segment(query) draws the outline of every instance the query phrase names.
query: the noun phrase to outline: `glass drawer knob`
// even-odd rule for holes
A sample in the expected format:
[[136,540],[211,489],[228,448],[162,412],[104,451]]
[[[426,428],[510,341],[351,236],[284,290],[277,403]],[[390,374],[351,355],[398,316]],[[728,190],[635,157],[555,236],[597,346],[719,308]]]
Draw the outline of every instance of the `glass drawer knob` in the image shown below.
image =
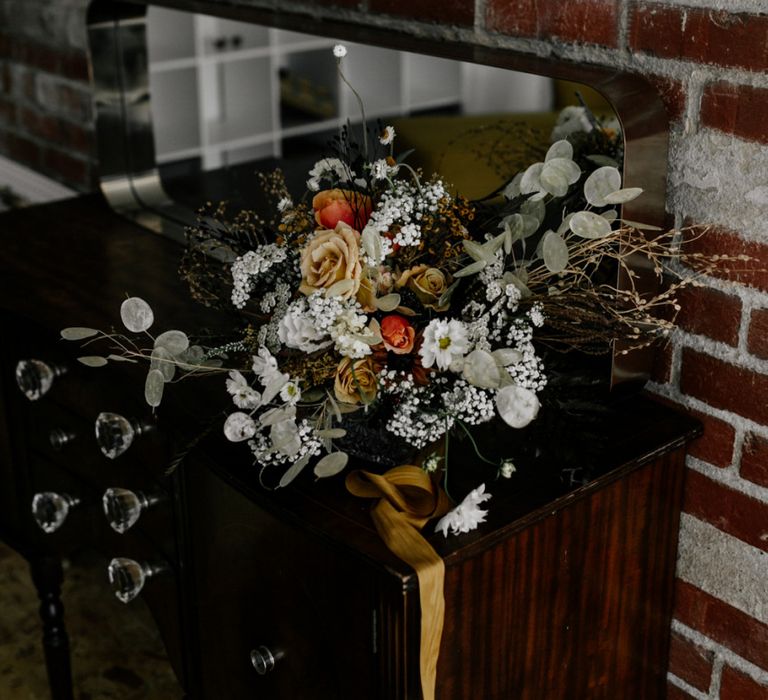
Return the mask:
[[264,675],[273,670],[276,664],[285,654],[281,651],[276,651],[273,653],[267,646],[260,646],[250,652],[251,664],[259,675]]
[[49,442],[52,448],[56,450],[60,450],[68,444],[75,440],[77,436],[76,433],[59,428],[55,428],[49,432]]
[[160,565],[153,565],[127,558],[117,557],[111,560],[108,566],[108,577],[112,590],[117,598],[124,603],[130,602],[140,594],[148,579],[166,571],[167,567]]
[[117,532],[122,534],[134,526],[143,512],[163,499],[159,494],[148,495],[140,492],[118,487],[113,487],[106,490],[102,498],[103,510],[109,524]]
[[50,390],[55,378],[66,373],[66,367],[47,363],[37,359],[23,359],[17,363],[15,371],[15,378],[18,387],[28,400],[35,401],[41,398]]
[[79,504],[80,500],[69,495],[52,492],[42,492],[34,495],[32,502],[32,513],[35,520],[42,530],[49,535],[59,529],[65,521],[71,509]]
[[95,432],[97,443],[104,456],[110,459],[115,459],[127,451],[137,437],[154,427],[152,423],[145,421],[130,420],[118,414],[109,412],[103,412],[98,415],[95,424]]

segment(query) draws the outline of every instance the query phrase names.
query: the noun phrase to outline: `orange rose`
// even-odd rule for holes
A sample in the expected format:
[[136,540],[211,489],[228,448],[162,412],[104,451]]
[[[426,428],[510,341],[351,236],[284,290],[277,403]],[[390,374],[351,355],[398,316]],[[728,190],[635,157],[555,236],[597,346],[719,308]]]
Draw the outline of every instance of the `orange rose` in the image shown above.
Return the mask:
[[413,348],[416,334],[412,325],[403,317],[397,314],[389,314],[382,319],[381,324],[381,333],[386,349],[398,354],[406,354],[411,352]]
[[332,189],[320,192],[314,196],[312,204],[315,214],[315,219],[318,225],[326,229],[335,229],[338,222],[342,221],[360,232],[365,226],[372,210],[372,205],[369,197],[353,191],[338,189]]

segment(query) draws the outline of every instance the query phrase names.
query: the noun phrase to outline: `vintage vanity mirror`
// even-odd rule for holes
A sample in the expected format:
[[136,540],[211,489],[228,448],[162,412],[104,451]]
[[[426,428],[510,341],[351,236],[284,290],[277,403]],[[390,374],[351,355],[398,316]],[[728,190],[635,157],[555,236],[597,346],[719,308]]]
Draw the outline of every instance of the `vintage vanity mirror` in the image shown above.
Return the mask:
[[[410,37],[403,33],[304,16],[295,11],[268,11],[237,3],[168,1],[146,4],[96,0],[89,9],[89,34],[93,60],[102,191],[115,209],[147,227],[182,240],[184,226],[194,219],[194,210],[206,200],[230,199],[245,205],[255,189],[257,169],[269,170],[279,163],[299,186],[327,140],[344,122],[360,123],[360,108],[350,89],[337,75],[331,49],[336,40],[348,42],[353,54],[345,64],[350,83],[360,92],[370,121],[387,118],[398,126],[400,148],[418,147],[413,159],[427,171],[436,166],[470,196],[481,196],[498,175],[489,159],[499,149],[492,136],[499,122],[528,121],[548,140],[555,109],[575,100],[571,81],[589,86],[581,91],[611,105],[625,135],[623,187],[643,187],[643,197],[623,205],[623,218],[663,226],[668,118],[656,92],[640,77],[596,67],[524,55],[504,49]],[[618,346],[613,357],[612,385],[647,375],[650,353],[636,351],[624,356]],[[656,283],[641,259],[637,259],[638,289],[651,291]],[[477,113],[494,114],[478,120]],[[500,118],[499,112],[518,113]]]

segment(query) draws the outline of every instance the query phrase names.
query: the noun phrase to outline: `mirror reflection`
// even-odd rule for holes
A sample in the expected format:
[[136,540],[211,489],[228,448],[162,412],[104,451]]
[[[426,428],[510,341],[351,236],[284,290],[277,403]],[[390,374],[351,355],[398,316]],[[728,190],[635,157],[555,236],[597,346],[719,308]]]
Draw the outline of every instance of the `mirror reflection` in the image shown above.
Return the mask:
[[[347,122],[358,129],[364,114],[370,128],[379,120],[395,126],[399,153],[413,149],[407,163],[428,173],[439,171],[456,190],[471,200],[492,194],[522,168],[542,158],[555,128],[563,132],[584,127],[584,104],[604,123],[615,118],[608,102],[587,86],[485,66],[346,42],[343,79],[339,74],[333,53],[334,39],[153,7],[148,12],[150,87],[157,159],[165,186],[174,198],[196,208],[202,200],[228,199],[238,204],[252,204],[256,173],[282,166],[290,189],[300,189],[308,170],[321,157],[330,138]],[[558,115],[570,105],[570,121],[557,125]]]

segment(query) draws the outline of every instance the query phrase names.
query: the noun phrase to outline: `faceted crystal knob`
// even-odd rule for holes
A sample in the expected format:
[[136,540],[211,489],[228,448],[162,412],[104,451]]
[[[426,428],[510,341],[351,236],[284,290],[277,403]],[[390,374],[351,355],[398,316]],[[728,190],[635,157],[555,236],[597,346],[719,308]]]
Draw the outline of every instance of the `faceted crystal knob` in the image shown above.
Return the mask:
[[77,434],[60,428],[55,428],[49,432],[49,442],[52,448],[56,450],[60,450],[65,446],[76,439]]
[[95,424],[95,432],[97,443],[105,457],[114,459],[123,454],[131,445],[135,438],[153,427],[151,423],[128,419],[116,413],[102,412],[97,418]]
[[163,499],[158,495],[147,495],[141,492],[135,492],[124,488],[114,487],[106,490],[102,499],[104,513],[110,525],[116,532],[123,534],[137,522],[142,512]]
[[71,509],[80,504],[80,500],[66,494],[60,494],[53,492],[42,492],[34,495],[32,502],[32,513],[37,523],[43,531],[49,534],[59,529],[66,519]]
[[167,567],[160,565],[153,565],[127,558],[118,557],[112,559],[108,566],[108,575],[111,587],[118,600],[124,603],[128,603],[139,595],[148,579],[165,571]]
[[22,359],[17,364],[15,374],[16,382],[19,388],[29,401],[37,401],[49,391],[56,377],[66,373],[66,368],[62,366],[49,364],[37,359]]
[[260,646],[250,652],[251,664],[259,675],[264,675],[273,670],[277,661],[283,658],[285,652],[279,651],[272,652],[267,646]]

